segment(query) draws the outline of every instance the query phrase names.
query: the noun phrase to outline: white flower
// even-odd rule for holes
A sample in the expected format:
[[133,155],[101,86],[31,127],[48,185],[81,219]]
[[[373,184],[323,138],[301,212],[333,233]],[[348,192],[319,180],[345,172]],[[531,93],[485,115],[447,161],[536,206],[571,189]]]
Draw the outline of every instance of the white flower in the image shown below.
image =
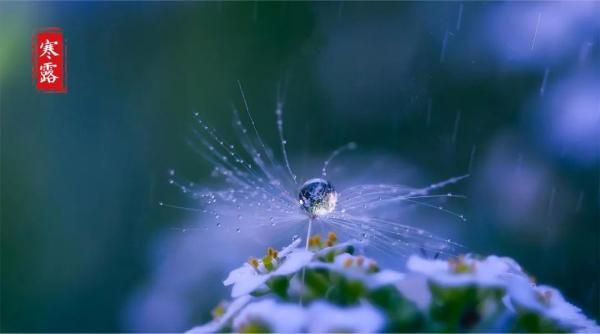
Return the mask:
[[341,253],[335,257],[333,263],[319,262],[313,262],[308,265],[309,268],[322,268],[342,273],[347,277],[351,279],[363,282],[367,287],[371,289],[386,285],[394,284],[400,281],[404,278],[404,274],[391,270],[384,270],[378,271],[376,262],[374,260],[361,256],[354,256],[347,253]]
[[231,296],[234,298],[251,293],[256,289],[260,287],[270,279],[275,276],[283,276],[295,273],[311,261],[314,255],[312,252],[296,248],[302,240],[296,239],[293,243],[281,250],[278,254],[278,263],[276,263],[276,269],[270,272],[266,271],[264,264],[260,262],[257,269],[247,263],[231,272],[223,283],[225,286],[233,285]]
[[513,308],[517,311],[524,309],[537,313],[545,317],[553,320],[571,330],[582,332],[600,332],[600,328],[594,321],[587,318],[581,311],[581,309],[567,302],[558,290],[549,286],[535,286],[531,283],[521,280],[513,280],[509,286],[509,300]]
[[341,307],[320,301],[314,302],[307,308],[292,303],[278,303],[271,299],[267,299],[250,304],[243,309],[233,320],[233,331],[240,331],[247,325],[255,324],[259,326],[266,326],[269,331],[276,332],[292,333],[303,332],[354,332],[367,333],[376,332],[384,326],[385,319],[382,313],[369,304],[350,307]]
[[448,286],[461,286],[474,284],[486,287],[505,287],[514,278],[525,278],[526,276],[516,262],[510,258],[504,257],[490,256],[482,260],[476,260],[471,256],[461,257],[457,259],[447,261],[441,260],[429,260],[421,258],[417,256],[411,256],[407,263],[408,270],[414,273],[420,274],[424,276],[429,280],[441,285]]
[[246,295],[236,299],[229,305],[223,315],[203,325],[194,327],[185,333],[210,333],[219,332],[235,314],[249,302],[253,297]]
[[308,309],[309,318],[308,327],[308,332],[347,332],[370,333],[380,331],[385,323],[385,319],[381,312],[369,304],[364,304],[352,307],[342,307],[336,306],[323,302],[314,302]]
[[268,299],[250,304],[240,312],[238,316],[233,319],[233,330],[238,331],[246,325],[254,323],[261,325],[267,326],[271,332],[279,333],[283,332],[286,333],[301,332],[305,325],[307,315],[305,310],[300,305],[285,303],[278,303],[271,299]]

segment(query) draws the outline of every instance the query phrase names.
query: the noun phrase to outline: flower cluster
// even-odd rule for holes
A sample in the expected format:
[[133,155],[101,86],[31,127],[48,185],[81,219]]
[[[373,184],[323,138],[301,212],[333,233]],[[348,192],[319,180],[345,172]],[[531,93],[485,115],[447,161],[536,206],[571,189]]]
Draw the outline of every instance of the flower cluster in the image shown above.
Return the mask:
[[483,258],[467,255],[446,260],[430,259],[414,256],[409,258],[404,273],[380,268],[374,260],[359,254],[363,243],[353,240],[339,244],[334,233],[330,233],[325,241],[319,236],[310,237],[306,249],[299,248],[300,238],[279,252],[270,248],[262,259],[251,258],[241,267],[232,271],[223,284],[232,286],[232,303],[219,305],[213,312],[213,320],[205,325],[193,328],[190,332],[379,332],[595,332],[600,330],[594,321],[585,317],[580,309],[568,303],[557,290],[546,286],[537,286],[513,259],[503,257],[491,256]]

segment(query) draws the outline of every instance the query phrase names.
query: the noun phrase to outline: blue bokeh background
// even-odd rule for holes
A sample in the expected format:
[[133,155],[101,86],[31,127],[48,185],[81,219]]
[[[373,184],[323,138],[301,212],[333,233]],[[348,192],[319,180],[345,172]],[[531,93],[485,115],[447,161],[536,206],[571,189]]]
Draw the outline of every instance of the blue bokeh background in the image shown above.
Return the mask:
[[[277,143],[273,112],[278,86],[287,81],[285,118],[291,158],[299,165],[320,159],[340,144],[353,140],[360,145],[355,169],[370,167],[361,156],[391,156],[416,170],[425,183],[467,173],[473,175],[455,189],[469,197],[454,208],[469,217],[466,224],[445,225],[431,232],[450,233],[473,252],[512,256],[540,281],[558,287],[590,316],[598,318],[600,310],[600,6],[598,2],[533,2],[529,3],[443,2],[370,3],[364,2],[291,3],[235,2],[0,2],[1,219],[1,330],[47,332],[180,331],[208,317],[208,310],[228,293],[219,283],[228,270],[245,260],[253,241],[219,242],[228,237],[172,229],[195,218],[183,211],[160,209],[158,201],[182,202],[186,199],[167,185],[169,168],[200,184],[212,184],[211,167],[189,148],[191,114],[196,110],[227,136],[232,136],[230,105],[241,103],[236,81],[242,81],[256,120],[268,142]],[[31,84],[31,37],[40,27],[61,26],[68,44],[68,94],[40,94]]]

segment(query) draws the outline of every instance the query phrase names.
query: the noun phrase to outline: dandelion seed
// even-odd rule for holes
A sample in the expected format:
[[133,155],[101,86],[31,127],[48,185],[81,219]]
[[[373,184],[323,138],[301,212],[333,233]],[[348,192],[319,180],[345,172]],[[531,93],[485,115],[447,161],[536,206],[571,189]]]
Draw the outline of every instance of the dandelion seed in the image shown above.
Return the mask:
[[[288,157],[286,141],[283,131],[283,102],[277,97],[275,112],[275,123],[280,142],[282,164],[278,160],[274,152],[262,139],[250,110],[242,85],[238,81],[245,117],[233,107],[233,124],[239,139],[235,143],[225,139],[214,129],[201,120],[199,114],[194,113],[194,139],[189,142],[190,146],[214,167],[213,174],[224,180],[225,186],[218,189],[210,189],[197,184],[191,185],[185,190],[206,205],[201,209],[169,206],[199,212],[205,212],[218,220],[217,227],[243,222],[244,229],[264,226],[281,228],[305,225],[307,229],[306,248],[313,225],[341,232],[346,238],[369,239],[369,247],[384,253],[407,256],[422,249],[448,256],[460,245],[413,227],[401,224],[397,221],[379,218],[379,214],[390,208],[403,204],[416,205],[439,211],[464,220],[462,216],[432,202],[465,197],[451,193],[433,194],[434,191],[458,182],[469,175],[456,177],[422,188],[414,188],[396,184],[360,184],[339,190],[333,187],[334,176],[327,172],[336,157],[343,153],[356,149],[356,144],[351,142],[340,147],[330,154],[319,170],[322,177],[309,179],[299,184]],[[242,227],[233,225],[232,230],[241,232]],[[460,117],[460,111],[455,126],[456,133]],[[299,239],[298,235],[293,235],[292,241]],[[246,122],[252,130],[247,131]],[[172,184],[179,184],[171,178]]]

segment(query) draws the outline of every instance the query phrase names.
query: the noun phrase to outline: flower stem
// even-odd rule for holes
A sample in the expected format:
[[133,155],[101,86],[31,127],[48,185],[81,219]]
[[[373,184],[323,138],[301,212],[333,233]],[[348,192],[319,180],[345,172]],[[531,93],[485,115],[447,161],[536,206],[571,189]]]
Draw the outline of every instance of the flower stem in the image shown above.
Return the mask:
[[306,241],[305,249],[308,250],[309,248],[309,241],[311,233],[313,219],[311,218],[309,218],[308,228],[307,232]]

